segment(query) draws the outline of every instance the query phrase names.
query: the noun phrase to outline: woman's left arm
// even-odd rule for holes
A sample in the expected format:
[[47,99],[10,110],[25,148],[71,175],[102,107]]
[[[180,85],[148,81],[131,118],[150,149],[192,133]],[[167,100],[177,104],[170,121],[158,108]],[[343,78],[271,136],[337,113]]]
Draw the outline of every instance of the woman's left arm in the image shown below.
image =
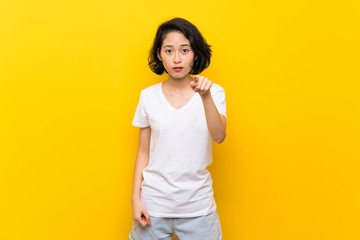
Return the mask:
[[194,91],[199,93],[202,99],[204,107],[207,125],[211,136],[214,141],[219,144],[219,143],[223,142],[226,136],[226,119],[223,115],[219,113],[213,99],[211,95],[210,88],[212,86],[212,82],[206,78],[202,76],[194,75],[193,81],[191,82],[191,86]]

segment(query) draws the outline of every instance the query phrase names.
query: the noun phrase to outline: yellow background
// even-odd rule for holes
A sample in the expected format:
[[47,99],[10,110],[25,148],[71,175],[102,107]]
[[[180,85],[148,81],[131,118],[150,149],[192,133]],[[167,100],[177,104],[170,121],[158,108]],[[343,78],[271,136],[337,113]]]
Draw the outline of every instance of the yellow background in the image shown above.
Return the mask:
[[156,76],[147,65],[147,56],[159,24],[174,17],[183,17],[198,27],[214,51],[210,67],[201,74],[225,88],[228,118],[227,139],[219,145],[214,143],[214,163],[210,168],[224,239],[261,240],[318,239],[351,240],[360,239],[359,143],[360,129],[359,107],[360,1],[288,1],[284,0],[262,1],[124,1],[107,0],[97,1],[13,1],[0,2],[0,240],[22,240],[104,240],[127,239],[132,225],[130,201],[133,171],[137,148],[139,129],[131,125],[141,89],[165,80],[167,76]]

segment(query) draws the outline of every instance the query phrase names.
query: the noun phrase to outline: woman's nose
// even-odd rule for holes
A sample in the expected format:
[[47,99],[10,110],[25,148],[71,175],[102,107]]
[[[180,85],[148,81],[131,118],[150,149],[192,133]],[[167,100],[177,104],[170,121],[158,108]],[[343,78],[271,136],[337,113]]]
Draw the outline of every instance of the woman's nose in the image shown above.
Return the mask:
[[176,63],[182,62],[181,61],[181,57],[179,52],[175,52],[174,61]]

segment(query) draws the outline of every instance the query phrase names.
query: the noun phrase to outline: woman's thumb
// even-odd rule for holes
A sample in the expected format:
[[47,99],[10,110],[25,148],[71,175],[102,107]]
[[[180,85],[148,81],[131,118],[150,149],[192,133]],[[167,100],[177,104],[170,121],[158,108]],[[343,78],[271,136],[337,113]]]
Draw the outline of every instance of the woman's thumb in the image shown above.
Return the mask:
[[148,224],[150,225],[151,223],[150,217],[146,210],[145,209],[143,213],[145,217]]

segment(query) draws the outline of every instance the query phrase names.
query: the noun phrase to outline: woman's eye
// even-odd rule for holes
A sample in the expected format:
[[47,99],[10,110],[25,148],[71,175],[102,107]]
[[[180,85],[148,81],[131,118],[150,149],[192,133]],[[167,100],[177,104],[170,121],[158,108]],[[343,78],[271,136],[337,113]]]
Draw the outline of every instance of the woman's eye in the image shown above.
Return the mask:
[[190,50],[186,49],[183,49],[184,52],[188,52]]
[[165,50],[165,52],[170,53],[169,51],[172,51],[169,49],[167,50]]

